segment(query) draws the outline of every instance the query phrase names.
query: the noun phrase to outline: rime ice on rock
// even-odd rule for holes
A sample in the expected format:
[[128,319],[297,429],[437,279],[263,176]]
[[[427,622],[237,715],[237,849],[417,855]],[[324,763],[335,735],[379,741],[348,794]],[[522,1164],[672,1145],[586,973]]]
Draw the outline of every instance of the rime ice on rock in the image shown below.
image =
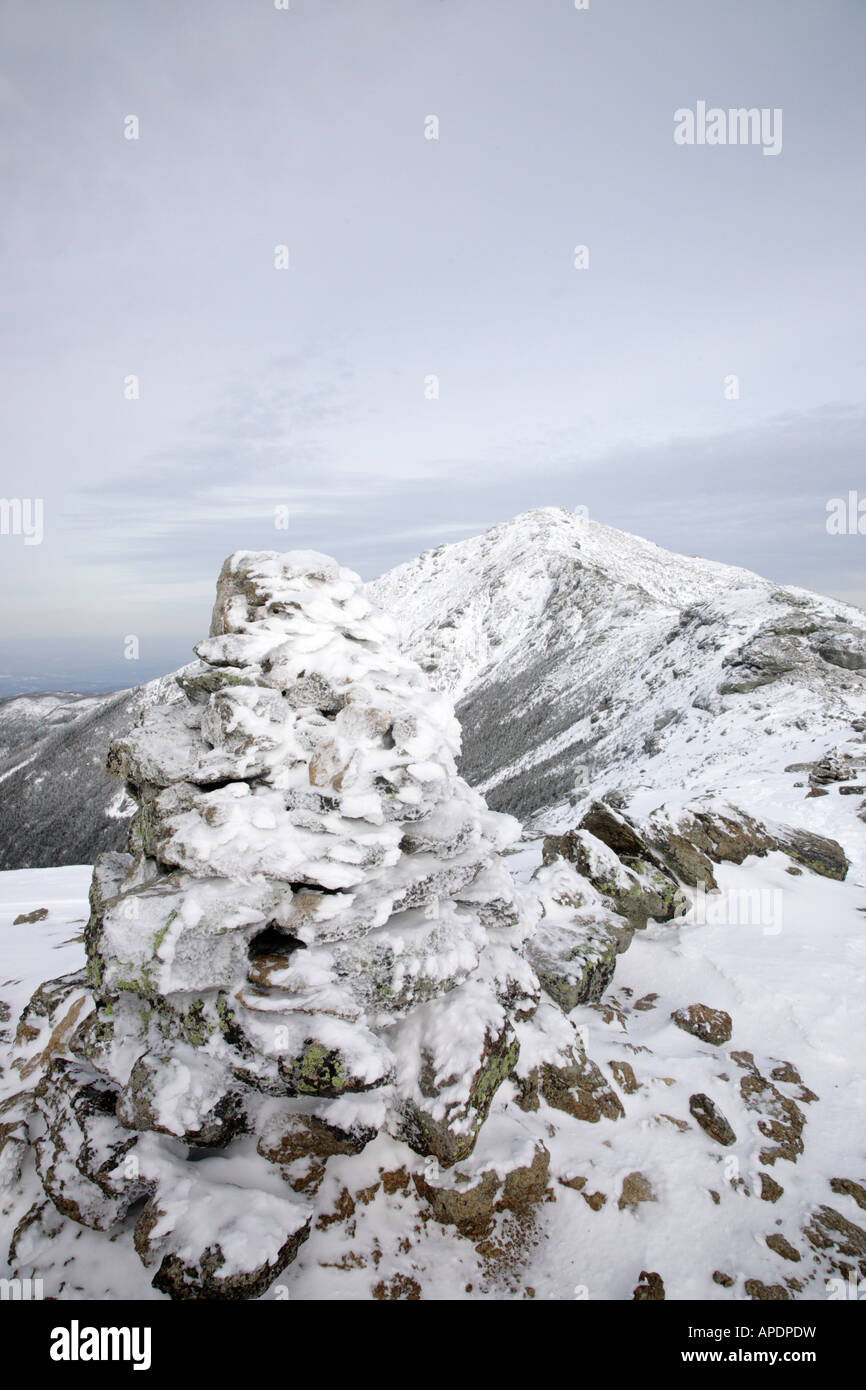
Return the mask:
[[[390,621],[369,604],[355,575],[316,552],[238,552],[222,566],[210,635],[195,648],[199,662],[179,677],[185,700],[145,711],[140,724],[110,748],[109,769],[124,780],[137,805],[127,854],[106,854],[95,868],[86,941],[95,1008],[74,1035],[73,1054],[44,1085],[46,1187],[74,1204],[76,1183],[82,1188],[87,1224],[108,1224],[133,1202],[149,1197],[136,1229],[136,1246],[146,1263],[160,1261],[155,1282],[176,1296],[249,1297],[286,1265],[308,1232],[309,1209],[282,1179],[280,1165],[301,1155],[356,1151],[383,1129],[447,1167],[470,1154],[498,1086],[516,1064],[518,1047],[513,1021],[530,1017],[537,1003],[538,981],[519,950],[527,928],[499,852],[516,837],[518,823],[492,812],[455,772],[460,732],[450,704],[397,649]],[[225,1163],[179,1161],[178,1141],[200,1153],[237,1142],[244,1150],[243,1181],[227,1182]],[[76,1134],[61,1180],[51,1167],[51,1124]],[[234,1213],[249,1234],[245,1244],[231,1236]],[[98,1173],[87,1170],[93,1152],[103,1164]],[[134,1176],[121,1181],[114,1158]]]

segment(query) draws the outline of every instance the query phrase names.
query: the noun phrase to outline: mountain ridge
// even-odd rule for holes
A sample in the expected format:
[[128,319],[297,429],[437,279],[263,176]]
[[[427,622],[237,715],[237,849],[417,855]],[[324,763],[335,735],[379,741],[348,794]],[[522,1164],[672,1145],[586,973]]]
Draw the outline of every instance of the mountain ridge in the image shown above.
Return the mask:
[[[424,666],[433,684],[454,699],[463,731],[462,773],[498,809],[514,813],[539,831],[560,829],[574,818],[574,805],[607,789],[647,797],[674,785],[686,795],[735,789],[744,782],[778,783],[787,765],[815,759],[853,735],[852,723],[866,716],[866,612],[804,589],[776,584],[742,568],[678,554],[565,509],[551,506],[524,513],[477,536],[428,550],[367,584],[367,593],[396,618],[406,651]],[[0,762],[0,867],[9,869],[86,862],[102,850],[122,847],[130,805],[122,788],[103,773],[108,742],[136,719],[146,704],[179,698],[173,673],[139,687],[88,700],[87,710],[26,749],[19,739]]]
[[[671,744],[681,781],[699,773],[712,781],[737,758],[684,746],[705,740],[712,724],[721,739],[737,734],[741,767],[752,758],[751,730],[771,712],[780,725],[761,759],[768,770],[804,754],[801,722],[814,719],[817,698],[824,736],[848,737],[850,720],[864,714],[866,686],[856,670],[835,665],[849,636],[862,670],[866,668],[866,615],[859,609],[716,562],[681,556],[563,509],[541,509],[475,537],[419,556],[368,586],[374,597],[402,619],[406,650],[426,655],[432,681],[458,697],[466,774],[498,807],[527,818],[567,804],[570,795],[601,780],[622,788],[639,779],[669,781],[667,770],[650,764]],[[751,718],[741,697],[762,688]]]

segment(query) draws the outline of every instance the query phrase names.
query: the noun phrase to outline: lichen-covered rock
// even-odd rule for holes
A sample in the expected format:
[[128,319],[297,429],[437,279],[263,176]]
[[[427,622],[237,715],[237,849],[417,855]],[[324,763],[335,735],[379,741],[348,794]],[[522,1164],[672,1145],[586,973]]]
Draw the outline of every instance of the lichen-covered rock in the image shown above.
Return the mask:
[[695,834],[695,824],[684,825],[670,818],[662,807],[640,824],[623,812],[604,802],[595,802],[581,820],[581,827],[601,841],[628,866],[635,865],[643,869],[645,876],[650,866],[655,872],[654,889],[661,901],[658,905],[662,915],[656,920],[670,920],[676,910],[674,895],[680,882],[694,886],[703,882],[709,890],[716,887],[707,844],[698,842],[706,837]]
[[35,1138],[36,1167],[46,1192],[62,1214],[83,1225],[102,1230],[110,1229],[143,1194],[136,1163],[124,1165],[136,1143],[136,1137],[118,1126],[115,1117],[117,1090],[107,1079],[86,1065],[55,1057],[35,1093],[36,1109],[44,1121],[44,1131]]
[[171,1052],[149,1052],[137,1059],[127,1083],[117,1098],[116,1115],[121,1124],[132,1130],[151,1131],[173,1136],[194,1145],[223,1147],[248,1128],[245,1092],[218,1063],[186,1044],[175,1042]]
[[718,888],[712,865],[725,862],[740,863],[753,854],[761,857],[778,850],[819,875],[844,880],[850,863],[838,842],[799,828],[761,823],[737,807],[705,797],[673,812],[662,805],[641,821],[604,802],[593,802],[577,829],[544,839],[544,864],[565,860],[601,895],[605,905],[626,918],[636,928],[645,926],[649,918],[662,922],[673,920],[689,908],[684,888],[713,892]]
[[376,1135],[376,1129],[357,1124],[350,1129],[342,1129],[312,1113],[276,1109],[259,1118],[257,1152],[269,1161],[281,1165],[288,1165],[298,1160],[312,1157],[323,1159],[333,1156],[359,1153]]
[[531,1022],[518,1028],[521,1048],[519,1064],[512,1078],[517,1088],[517,1104],[526,1111],[538,1110],[541,1098],[553,1108],[589,1123],[596,1123],[603,1119],[617,1120],[626,1114],[622,1103],[595,1062],[587,1056],[579,1035],[573,1025],[553,1005],[542,1005]]
[[28,1121],[33,1112],[34,1098],[31,1092],[18,1092],[6,1098],[0,1105],[0,1192],[10,1189],[19,1179],[23,1162],[29,1146],[30,1138]]
[[598,1001],[612,980],[616,967],[617,940],[607,928],[581,923],[576,917],[570,925],[539,924],[528,947],[528,954],[543,989],[565,1012],[569,1012],[579,1004]]
[[124,880],[133,868],[135,861],[132,854],[117,852],[106,852],[98,857],[89,888],[90,915],[84,929],[84,939],[88,962],[87,975],[91,987],[96,995],[101,994],[104,965],[101,950],[101,940],[104,917],[108,906],[117,896]]
[[222,566],[209,636],[178,680],[183,699],[146,707],[135,727],[111,744],[107,770],[123,780],[136,805],[126,852],[103,855],[95,866],[86,934],[87,973],[38,991],[22,1020],[18,1059],[22,1077],[51,1065],[35,1095],[43,1131],[37,1139],[37,1167],[46,1191],[63,1214],[105,1229],[146,1196],[134,1240],[158,1287],[174,1297],[254,1298],[292,1257],[309,1229],[309,1211],[289,1194],[302,1183],[294,1167],[356,1152],[383,1129],[449,1166],[470,1156],[498,1089],[518,1061],[516,1024],[533,1016],[541,991],[524,946],[540,908],[515,888],[500,855],[519,835],[519,823],[493,812],[456,772],[461,735],[451,705],[398,648],[393,623],[370,603],[357,576],[316,552],[238,552]]
[[393,1047],[398,1060],[397,1089],[403,1098],[402,1110],[393,1123],[393,1132],[421,1154],[433,1156],[446,1168],[471,1154],[480,1129],[488,1115],[494,1094],[516,1065],[520,1044],[502,1006],[492,999],[481,984],[473,981],[432,1004],[419,1006],[395,1032]]
[[[663,872],[648,858],[625,856],[621,859],[612,847],[588,829],[585,817],[579,828],[564,835],[546,837],[543,846],[543,862],[549,865],[559,856],[574,864],[578,872],[595,888],[606,908],[621,915],[635,928],[644,928],[650,918],[660,921],[670,921],[677,911],[679,885],[672,876]],[[598,819],[588,813],[589,819],[601,829]]]
[[13,1067],[23,1080],[43,1072],[54,1057],[62,1054],[75,1030],[86,1018],[94,1007],[87,988],[86,974],[83,970],[45,982],[36,990],[19,1018],[14,1043]]
[[474,1240],[482,1239],[488,1232],[497,1212],[505,1210],[525,1216],[544,1199],[548,1181],[550,1155],[545,1145],[524,1135],[497,1135],[500,1141],[496,1158],[476,1151],[469,1164],[459,1164],[453,1169],[434,1171],[428,1169],[412,1176],[419,1195],[429,1204],[435,1218],[444,1225],[452,1225],[462,1234]]
[[843,881],[851,864],[838,842],[826,837],[797,828],[779,827],[776,833],[776,845],[798,863],[821,876]]
[[382,1085],[391,1078],[392,1069],[378,1057],[374,1059],[371,1067],[364,1068],[337,1046],[329,1046],[329,1042],[307,1037],[298,1055],[279,1060],[280,1075],[285,1079],[287,1093],[292,1095],[313,1096],[333,1099],[350,1092],[363,1092]]
[[134,1245],[145,1266],[157,1266],[152,1285],[176,1299],[207,1299],[240,1300],[259,1297],[294,1258],[309,1233],[311,1218],[309,1203],[286,1195],[285,1185],[276,1177],[280,1192],[267,1185],[275,1170],[264,1160],[260,1160],[262,1187],[248,1181],[242,1187],[223,1171],[227,1166],[222,1159],[205,1159],[191,1165],[161,1148],[141,1146],[142,1175],[152,1194],[136,1221]]

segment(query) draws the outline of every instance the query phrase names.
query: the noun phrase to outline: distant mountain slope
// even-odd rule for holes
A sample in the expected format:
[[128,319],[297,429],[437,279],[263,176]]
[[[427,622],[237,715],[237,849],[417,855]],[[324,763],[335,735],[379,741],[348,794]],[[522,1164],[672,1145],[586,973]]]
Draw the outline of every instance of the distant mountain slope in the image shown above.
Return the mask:
[[12,696],[0,699],[0,759],[4,759],[18,747],[27,748],[47,737],[57,728],[75,721],[87,713],[101,706],[111,697],[104,694],[90,695],[67,692],[40,692]]
[[108,697],[96,697],[97,704],[69,723],[62,724],[37,743],[34,752],[20,746],[0,763],[0,869],[89,863],[103,850],[121,848],[127,835],[127,822],[133,808],[121,784],[105,775],[106,752],[111,739],[126,730],[147,704],[172,699],[177,688],[172,675]]
[[464,733],[463,774],[496,805],[526,819],[540,812],[567,814],[568,802],[594,783],[623,788],[681,785],[684,791],[701,791],[780,771],[798,758],[816,758],[823,747],[852,735],[852,723],[866,715],[866,612],[803,590],[780,586],[742,569],[670,553],[648,542],[559,508],[547,508],[518,517],[475,538],[426,552],[370,584],[370,595],[400,618],[408,651],[423,659],[435,683],[460,696],[457,707]]

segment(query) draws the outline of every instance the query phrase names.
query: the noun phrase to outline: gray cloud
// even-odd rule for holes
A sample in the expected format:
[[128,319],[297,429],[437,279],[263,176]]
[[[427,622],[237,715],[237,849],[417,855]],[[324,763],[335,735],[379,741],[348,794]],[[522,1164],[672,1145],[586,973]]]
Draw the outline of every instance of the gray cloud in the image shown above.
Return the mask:
[[[3,495],[43,497],[47,528],[40,548],[2,536],[7,644],[54,671],[59,632],[104,666],[120,632],[143,632],[170,646],[198,635],[217,564],[233,548],[305,545],[333,552],[368,576],[429,546],[542,504],[587,505],[592,515],[665,544],[864,601],[863,538],[826,535],[826,499],[866,485],[863,468],[864,181],[853,177],[866,136],[860,77],[866,10],[845,0],[798,7],[785,0],[696,7],[692,0],[539,6],[520,0],[385,0],[352,8],[332,0],[293,0],[291,11],[218,0],[203,7],[131,0],[11,0],[0,12],[0,163],[5,192],[0,244],[0,346],[8,377],[0,408],[5,447]],[[672,112],[698,101],[784,108],[784,148],[774,160],[751,148],[677,148]],[[124,140],[123,118],[138,114],[142,138]],[[274,269],[275,245],[290,246],[290,270]],[[121,384],[134,372],[142,399],[125,401]],[[589,269],[573,268],[574,245],[590,246]],[[290,531],[274,529],[274,507],[290,507]],[[439,141],[423,138],[428,113],[440,117]],[[722,383],[735,373],[741,398],[726,401]],[[425,399],[425,381],[437,376],[439,399]]]

